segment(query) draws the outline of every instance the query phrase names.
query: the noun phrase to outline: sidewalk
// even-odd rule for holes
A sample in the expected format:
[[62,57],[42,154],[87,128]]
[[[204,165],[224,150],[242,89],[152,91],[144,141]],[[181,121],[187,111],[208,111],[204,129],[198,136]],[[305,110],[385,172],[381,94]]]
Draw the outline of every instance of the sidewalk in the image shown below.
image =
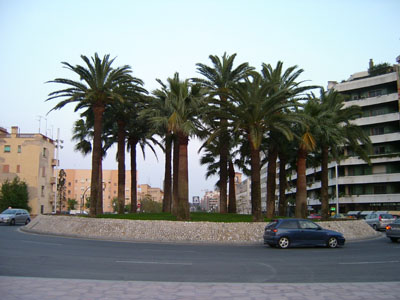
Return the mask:
[[117,300],[121,299],[162,300],[171,300],[175,299],[184,300],[190,299],[201,300],[221,299],[272,300],[339,300],[344,299],[348,300],[383,299],[400,299],[400,282],[348,283],[287,284],[239,283],[186,283],[164,282],[124,281],[109,281],[89,280],[37,278],[0,276],[0,296],[2,300],[75,300],[79,299],[92,300]]

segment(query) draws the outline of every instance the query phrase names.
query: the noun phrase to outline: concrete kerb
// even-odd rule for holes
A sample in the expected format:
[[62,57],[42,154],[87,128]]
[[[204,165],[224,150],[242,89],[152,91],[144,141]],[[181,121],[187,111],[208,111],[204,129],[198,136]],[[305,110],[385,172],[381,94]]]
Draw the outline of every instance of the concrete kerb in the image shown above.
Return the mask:
[[[266,223],[224,223],[200,222],[147,221],[110,219],[83,218],[74,216],[60,216],[38,215],[28,226],[21,227],[21,231],[30,233],[52,235],[76,238],[107,240],[113,241],[171,243],[235,244],[242,245],[258,245],[263,244],[262,236]],[[323,222],[318,223],[324,228],[337,231],[343,233],[347,241],[357,241],[382,237],[382,234],[374,230],[362,220],[355,220],[353,221],[345,221]]]

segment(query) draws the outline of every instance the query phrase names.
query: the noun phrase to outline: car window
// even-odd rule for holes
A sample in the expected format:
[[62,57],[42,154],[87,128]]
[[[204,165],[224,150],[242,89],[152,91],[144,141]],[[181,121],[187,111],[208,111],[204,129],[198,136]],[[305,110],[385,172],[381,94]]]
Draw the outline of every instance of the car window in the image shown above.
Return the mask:
[[391,219],[394,217],[390,214],[382,214],[382,216],[381,214],[382,218],[387,219]]
[[299,221],[300,227],[300,228],[305,229],[318,229],[319,227],[318,225],[310,221],[302,220]]
[[298,229],[298,224],[297,220],[285,220],[279,227],[279,228],[288,229]]
[[16,210],[14,209],[6,209],[6,210],[1,213],[4,214],[15,214],[16,212]]
[[274,221],[270,223],[265,227],[268,229],[270,229],[275,228],[278,222],[276,221]]
[[400,218],[397,218],[394,222],[394,223],[399,224],[400,224]]

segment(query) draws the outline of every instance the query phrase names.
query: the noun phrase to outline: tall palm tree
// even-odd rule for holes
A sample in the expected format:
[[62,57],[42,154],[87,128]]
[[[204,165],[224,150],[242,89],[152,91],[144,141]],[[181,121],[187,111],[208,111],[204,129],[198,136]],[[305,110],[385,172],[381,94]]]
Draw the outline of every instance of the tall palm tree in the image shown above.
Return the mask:
[[[135,111],[137,107],[136,103],[139,102],[143,94],[148,93],[145,89],[141,87],[143,85],[143,81],[137,78],[132,77],[131,82],[118,85],[114,90],[125,100],[122,102],[118,101],[111,104],[109,108],[111,116],[109,119],[113,121],[116,120],[117,130],[116,139],[117,137],[117,150],[118,172],[118,213],[123,215],[125,204],[125,176],[126,172],[125,163],[126,133],[126,126]],[[135,172],[136,169],[131,171]]]
[[[283,70],[283,62],[278,61],[275,68],[272,65],[263,63],[261,72],[264,79],[267,83],[271,84],[270,94],[275,94],[281,91],[285,92],[280,93],[281,101],[290,103],[294,106],[299,99],[304,98],[303,92],[315,88],[315,86],[302,86],[303,81],[298,81],[299,77],[303,72],[303,69],[299,69],[296,65]],[[278,131],[272,130],[269,135],[268,163],[267,182],[267,218],[273,218],[275,210],[276,171],[276,162],[278,157],[279,145],[283,139],[287,141],[283,135]],[[298,117],[288,110],[282,111],[277,113],[287,114],[287,120],[291,122],[300,121]]]
[[178,220],[186,220],[190,219],[189,210],[188,168],[188,157],[187,150],[189,138],[197,133],[198,129],[201,125],[200,121],[202,104],[202,91],[200,85],[193,85],[187,80],[181,81],[178,73],[175,73],[173,78],[167,78],[167,85],[162,84],[168,104],[171,109],[171,113],[168,118],[168,129],[175,135],[178,148],[177,173],[174,172],[174,178],[177,177],[178,182],[176,215]]
[[319,109],[319,113],[315,115],[315,123],[312,129],[313,134],[317,142],[318,147],[321,153],[321,214],[323,219],[328,219],[329,215],[328,175],[328,164],[331,157],[337,160],[339,159],[339,150],[346,146],[356,151],[359,156],[369,163],[368,153],[371,143],[369,136],[358,126],[350,122],[358,118],[363,114],[359,106],[352,106],[344,107],[345,101],[344,96],[335,91],[325,92],[322,88],[319,99],[312,94],[312,100]]
[[[230,55],[225,54],[220,58],[214,54],[209,56],[213,66],[209,66],[200,63],[196,64],[198,72],[206,78],[202,79],[197,78],[193,79],[195,82],[200,84],[207,89],[210,97],[218,96],[219,101],[214,102],[217,108],[220,107],[222,103],[227,101],[230,89],[233,85],[247,77],[254,68],[250,67],[248,63],[243,63],[235,68],[233,65],[236,54]],[[228,171],[229,137],[227,120],[224,117],[219,119],[220,134],[219,138],[220,144],[219,154],[220,172],[219,171],[220,179],[220,213],[227,213],[227,191]]]
[[281,101],[281,96],[286,91],[279,91],[273,94],[271,92],[271,84],[265,81],[260,74],[253,72],[250,78],[248,78],[232,87],[230,97],[230,102],[226,101],[223,105],[221,112],[225,114],[224,117],[231,120],[235,130],[241,133],[248,141],[250,145],[251,161],[251,180],[252,184],[251,189],[252,213],[254,221],[262,221],[261,208],[261,193],[260,170],[261,166],[260,157],[260,150],[261,144],[267,133],[273,128],[278,131],[282,132],[288,139],[292,139],[292,134],[288,126],[284,115],[279,112],[293,104]]
[[48,82],[67,85],[67,88],[55,91],[49,94],[47,101],[58,98],[64,98],[51,110],[57,110],[62,108],[67,104],[72,103],[76,103],[75,111],[84,108],[89,108],[93,109],[94,121],[92,164],[91,185],[91,198],[90,214],[92,217],[103,212],[98,210],[97,202],[100,202],[102,198],[102,185],[100,179],[101,175],[102,153],[101,137],[103,120],[103,116],[106,106],[114,101],[124,101],[123,97],[115,91],[117,86],[131,81],[130,67],[126,65],[118,68],[112,68],[112,64],[115,59],[110,59],[110,55],[105,55],[101,60],[96,52],[94,57],[89,58],[83,55],[80,56],[87,66],[78,65],[74,66],[66,62],[61,62],[65,67],[79,76],[79,81],[63,78],[57,78]]

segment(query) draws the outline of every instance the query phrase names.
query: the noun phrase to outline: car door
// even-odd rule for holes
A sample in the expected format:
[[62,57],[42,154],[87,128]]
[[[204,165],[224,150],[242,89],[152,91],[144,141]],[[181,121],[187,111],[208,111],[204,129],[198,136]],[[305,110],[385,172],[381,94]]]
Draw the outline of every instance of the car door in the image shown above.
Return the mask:
[[16,213],[16,218],[15,216],[16,223],[22,223],[24,218],[23,214],[21,210],[17,210]]
[[299,220],[299,224],[302,232],[302,239],[303,237],[304,244],[311,245],[316,245],[325,243],[325,239],[326,239],[325,233],[321,228],[321,227],[313,222],[306,220]]

